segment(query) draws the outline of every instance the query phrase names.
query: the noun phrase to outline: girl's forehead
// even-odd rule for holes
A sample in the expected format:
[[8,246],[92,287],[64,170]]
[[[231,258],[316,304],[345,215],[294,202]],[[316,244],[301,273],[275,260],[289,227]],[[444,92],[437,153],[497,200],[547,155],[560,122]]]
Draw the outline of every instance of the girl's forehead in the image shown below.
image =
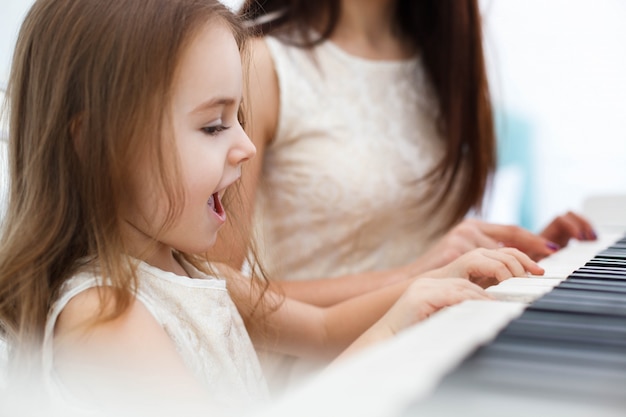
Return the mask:
[[242,88],[242,80],[241,57],[237,43],[230,27],[225,23],[215,19],[209,24],[205,25],[194,37],[181,55],[176,76],[173,85],[173,103],[176,108],[181,108],[187,113],[193,111],[195,107],[208,100],[232,98],[240,99]]

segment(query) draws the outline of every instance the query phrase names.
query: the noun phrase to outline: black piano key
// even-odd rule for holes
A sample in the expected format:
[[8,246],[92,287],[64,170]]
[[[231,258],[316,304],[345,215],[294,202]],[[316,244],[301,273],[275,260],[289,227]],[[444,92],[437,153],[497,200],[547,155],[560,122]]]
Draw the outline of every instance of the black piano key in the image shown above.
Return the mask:
[[590,266],[597,267],[595,266],[601,267],[605,266],[612,267],[625,267],[626,265],[626,261],[622,260],[605,260],[595,259],[595,258],[582,265],[585,266]]
[[518,318],[511,321],[513,323],[520,321],[531,321],[548,324],[556,326],[565,325],[569,325],[586,326],[590,328],[597,327],[620,328],[624,328],[626,324],[623,318],[616,316],[609,316],[589,315],[577,313],[547,312],[549,311],[534,310],[531,304]]
[[588,278],[576,276],[572,276],[560,282],[557,286],[565,282],[577,282],[582,284],[597,285],[614,285],[620,287],[626,285],[626,281],[622,279],[606,279]]
[[499,335],[493,343],[497,343],[498,338],[525,338],[533,343],[548,342],[556,342],[560,341],[570,343],[579,342],[599,346],[610,346],[619,348],[626,351],[626,321],[622,320],[613,325],[590,325],[584,322],[578,322],[574,319],[557,323],[550,321],[544,322],[536,319],[526,320],[523,317],[509,324]]
[[604,274],[620,276],[626,276],[626,267],[622,268],[610,267],[582,267],[574,271],[579,273]]
[[530,308],[552,311],[573,312],[604,315],[613,315],[626,317],[626,300],[618,295],[606,293],[590,292],[582,295],[579,291],[556,288],[531,304]]
[[571,364],[584,367],[602,367],[616,370],[620,369],[626,373],[626,356],[623,349],[613,346],[600,346],[596,344],[555,342],[547,341],[543,343],[529,343],[528,339],[512,337],[503,337],[482,350],[481,355],[488,357],[511,358],[522,361],[543,362],[547,361],[567,365]]
[[575,271],[569,276],[572,277],[576,277],[592,279],[599,280],[606,279],[622,281],[626,280],[626,277],[624,277],[616,275],[600,273],[595,273],[579,272]]
[[527,395],[542,391],[547,390],[553,395],[558,393],[573,397],[582,395],[590,399],[601,400],[624,401],[624,387],[626,387],[626,373],[623,368],[596,367],[586,366],[578,362],[555,361],[554,358],[542,358],[545,360],[525,360],[517,356],[508,357],[484,356],[478,355],[469,359],[459,371],[460,376],[465,375],[473,385],[482,385],[483,390],[486,386],[496,386]]
[[614,285],[620,287],[626,285],[626,281],[619,279],[614,280],[608,279],[604,279],[588,278],[575,276],[571,276],[565,280],[561,281],[557,286],[565,282],[577,282],[582,284],[597,285]]
[[626,300],[620,294],[600,293],[591,291],[587,293],[571,290],[558,285],[543,297],[541,299],[571,298],[573,298],[573,301],[580,300],[581,302],[588,301],[596,301],[600,303],[614,303],[626,306]]
[[607,251],[597,255],[596,259],[626,259],[626,255],[622,252],[611,252]]
[[619,284],[611,285],[611,282],[596,281],[592,284],[587,282],[581,283],[582,282],[564,281],[558,285],[558,288],[562,288],[574,290],[585,291],[596,291],[616,293],[622,294],[626,298],[626,282]]

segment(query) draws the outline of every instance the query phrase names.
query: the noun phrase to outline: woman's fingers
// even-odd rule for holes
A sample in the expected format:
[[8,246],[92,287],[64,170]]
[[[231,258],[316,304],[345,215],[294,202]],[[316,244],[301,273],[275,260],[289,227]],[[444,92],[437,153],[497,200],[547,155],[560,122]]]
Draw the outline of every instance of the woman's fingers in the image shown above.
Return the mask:
[[509,225],[485,224],[483,227],[484,232],[503,243],[504,246],[516,248],[528,255],[534,260],[540,260],[552,254],[560,249],[560,245],[553,242],[543,236],[537,235],[519,226]]
[[464,237],[468,244],[468,248],[469,250],[477,248],[481,248],[494,249],[499,247],[500,241],[486,233],[485,232],[485,228],[488,224],[482,221],[474,219],[466,219],[454,229],[458,235]]
[[571,211],[563,215],[556,217],[544,230],[541,234],[542,236],[555,242],[562,246],[566,246],[570,238],[575,238],[579,240],[595,240],[597,236],[591,224],[583,217]]
[[[488,223],[475,219],[466,219],[445,235],[432,249],[432,255],[440,258],[439,262],[431,262],[433,267],[447,263],[474,249],[479,248],[495,249],[502,246],[516,248],[528,255],[533,260],[538,261],[556,252],[562,247],[566,246],[571,238],[582,240],[595,240],[597,236],[591,224],[584,217],[572,212],[556,217],[540,234],[533,233],[519,226]],[[534,265],[529,268],[536,268]]]

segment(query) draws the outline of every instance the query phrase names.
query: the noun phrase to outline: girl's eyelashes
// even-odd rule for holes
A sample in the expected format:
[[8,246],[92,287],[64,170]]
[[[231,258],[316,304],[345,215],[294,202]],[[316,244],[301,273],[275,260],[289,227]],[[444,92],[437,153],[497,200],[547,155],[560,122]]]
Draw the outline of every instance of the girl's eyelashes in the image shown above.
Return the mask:
[[221,132],[226,130],[230,128],[230,126],[226,126],[221,124],[219,125],[215,125],[202,127],[201,130],[202,131],[206,134],[214,136],[220,133]]

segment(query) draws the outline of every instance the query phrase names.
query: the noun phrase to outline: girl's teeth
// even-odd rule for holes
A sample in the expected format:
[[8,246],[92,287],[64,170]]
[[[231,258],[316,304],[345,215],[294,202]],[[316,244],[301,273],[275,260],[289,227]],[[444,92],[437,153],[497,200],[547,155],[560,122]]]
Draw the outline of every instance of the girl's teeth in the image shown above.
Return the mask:
[[208,204],[215,212],[215,202],[214,195],[212,195],[208,202]]

